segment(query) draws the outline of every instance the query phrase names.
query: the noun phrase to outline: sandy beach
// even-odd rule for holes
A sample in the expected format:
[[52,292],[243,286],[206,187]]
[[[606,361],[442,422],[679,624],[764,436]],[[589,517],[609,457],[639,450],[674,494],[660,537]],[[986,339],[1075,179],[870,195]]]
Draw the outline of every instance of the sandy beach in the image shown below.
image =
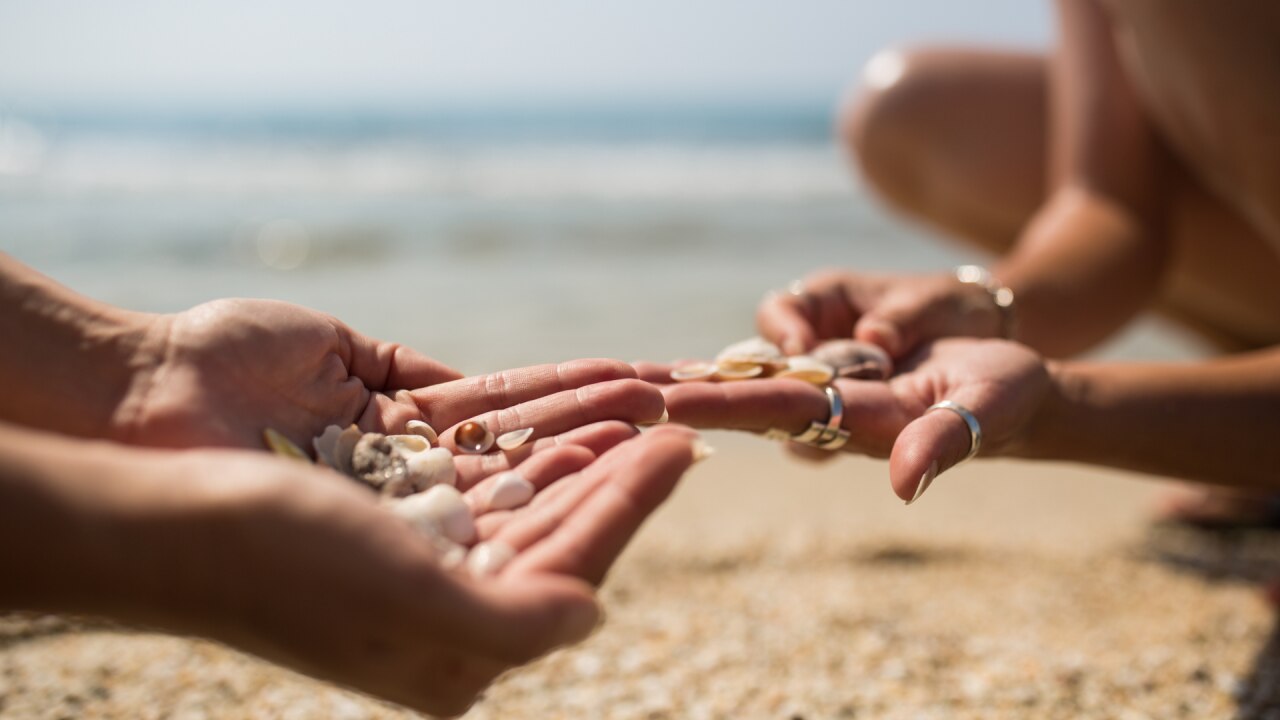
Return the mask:
[[[1280,570],[1268,536],[1203,537],[1183,531],[1153,531],[1145,522],[1157,483],[1112,472],[999,461],[974,462],[943,477],[918,504],[905,508],[888,490],[883,463],[851,457],[820,466],[790,460],[777,448],[750,436],[710,433],[718,454],[692,471],[674,497],[651,521],[612,573],[603,594],[609,620],[596,637],[502,678],[468,715],[473,718],[1271,718],[1280,712],[1280,647],[1271,610],[1250,578]],[[0,624],[0,714],[7,718],[399,718],[417,715],[298,675],[208,642],[126,631],[54,618],[9,617]]]

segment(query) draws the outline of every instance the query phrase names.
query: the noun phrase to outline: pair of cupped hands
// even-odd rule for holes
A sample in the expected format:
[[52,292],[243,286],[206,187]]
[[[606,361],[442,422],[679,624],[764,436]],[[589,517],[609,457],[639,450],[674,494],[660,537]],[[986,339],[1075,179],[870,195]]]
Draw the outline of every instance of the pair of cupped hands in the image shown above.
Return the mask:
[[[136,445],[193,449],[161,460],[154,471],[183,482],[183,492],[166,498],[164,509],[145,513],[155,526],[181,526],[178,543],[215,544],[199,571],[181,574],[189,585],[162,620],[174,629],[212,636],[316,675],[429,712],[460,713],[502,671],[590,635],[602,617],[592,591],[646,517],[661,503],[700,453],[693,426],[798,432],[829,413],[823,391],[795,380],[670,384],[669,365],[582,360],[467,377],[411,349],[365,337],[329,315],[277,301],[219,300],[179,314],[150,317],[131,364],[133,378],[106,435]],[[894,491],[907,499],[932,462],[945,468],[965,457],[970,439],[963,423],[950,413],[925,413],[931,404],[947,398],[969,407],[983,422],[986,452],[1016,446],[1048,384],[1040,357],[1018,345],[998,340],[931,340],[935,336],[993,334],[1000,320],[964,287],[940,278],[882,278],[832,272],[809,279],[804,295],[774,294],[762,304],[758,319],[763,334],[794,354],[825,338],[854,336],[884,345],[897,359],[897,374],[886,382],[838,379],[852,451],[890,458]],[[456,426],[480,418],[495,434],[534,427],[533,440],[512,452],[457,456],[458,486],[465,493],[481,493],[496,473],[516,467],[539,491],[528,507],[478,517],[480,540],[502,540],[518,554],[497,576],[475,580],[440,570],[431,551],[406,523],[394,522],[373,495],[330,470],[261,453],[263,428],[274,428],[305,448],[327,425],[355,423],[367,431],[398,432],[412,419],[425,420],[440,432],[440,445],[451,449]],[[904,291],[918,313],[909,323],[876,316],[874,310]],[[659,421],[666,409],[672,422],[641,434],[635,426]]]

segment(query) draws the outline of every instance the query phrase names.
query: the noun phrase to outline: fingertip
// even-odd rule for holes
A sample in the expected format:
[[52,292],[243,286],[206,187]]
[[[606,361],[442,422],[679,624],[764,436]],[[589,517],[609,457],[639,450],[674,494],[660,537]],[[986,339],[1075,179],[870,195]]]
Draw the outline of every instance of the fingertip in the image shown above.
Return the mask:
[[854,331],[854,339],[875,344],[882,348],[894,358],[899,358],[904,350],[903,337],[899,330],[890,322],[871,316],[864,316],[856,325]]

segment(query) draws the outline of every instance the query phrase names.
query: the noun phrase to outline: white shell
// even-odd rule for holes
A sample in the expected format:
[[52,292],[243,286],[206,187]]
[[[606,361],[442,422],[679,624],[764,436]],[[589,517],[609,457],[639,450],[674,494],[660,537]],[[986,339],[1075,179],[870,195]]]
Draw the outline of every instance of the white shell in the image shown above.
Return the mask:
[[780,364],[786,362],[786,357],[778,346],[757,336],[730,345],[723,349],[716,357],[717,364],[724,366],[743,365],[761,365]]
[[476,533],[475,524],[469,508],[458,491],[450,485],[437,485],[424,492],[408,496],[393,503],[391,507],[392,511],[409,522],[422,533],[436,533],[453,542],[465,545],[475,540]]
[[348,475],[353,475],[352,456],[356,445],[364,434],[356,425],[352,424],[343,429],[336,442],[332,455],[336,463],[336,469]]
[[430,444],[435,445],[438,441],[438,435],[432,426],[424,421],[415,419],[406,422],[405,433],[417,435],[424,437]]
[[679,366],[671,370],[670,377],[675,381],[680,382],[706,380],[712,379],[716,372],[716,366],[709,363],[697,362],[699,363],[691,363]]
[[387,440],[398,453],[406,458],[410,455],[423,452],[431,448],[430,442],[424,437],[414,434],[401,434],[399,435],[388,435]]
[[444,448],[434,448],[423,451],[404,455],[407,471],[415,488],[426,489],[440,485],[452,486],[456,484],[457,473],[453,455],[450,451]]
[[477,577],[484,577],[493,575],[500,571],[516,554],[515,550],[505,543],[498,541],[491,541],[478,544],[468,553],[466,564],[472,576]]
[[534,431],[533,428],[525,428],[506,433],[497,437],[496,444],[499,449],[506,451],[514,450],[526,442],[532,435]]
[[318,460],[329,467],[336,469],[341,469],[341,465],[337,458],[336,451],[339,439],[343,432],[343,427],[336,425],[329,425],[320,435],[315,437],[312,442]]
[[515,472],[504,472],[497,477],[489,494],[487,506],[489,510],[506,510],[523,506],[531,500],[536,492],[533,484]]
[[778,373],[774,377],[797,379],[817,385],[824,385],[830,382],[834,376],[834,367],[808,356],[794,356],[788,359],[788,368]]

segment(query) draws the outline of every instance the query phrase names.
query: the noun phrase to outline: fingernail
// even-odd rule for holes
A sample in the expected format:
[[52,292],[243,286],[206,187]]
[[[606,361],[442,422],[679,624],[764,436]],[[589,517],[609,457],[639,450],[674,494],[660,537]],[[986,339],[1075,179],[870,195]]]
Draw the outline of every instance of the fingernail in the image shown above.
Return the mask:
[[922,477],[914,495],[913,498],[905,503],[908,507],[920,498],[928,488],[938,473],[938,464],[935,459],[931,464],[926,472]]
[[884,348],[891,355],[896,355],[899,349],[901,341],[899,334],[895,327],[885,321],[870,319],[859,324],[860,334],[873,336],[872,341]]
[[716,453],[715,448],[709,445],[703,438],[699,437],[694,439],[691,443],[693,458],[693,462],[697,463],[710,457]]
[[669,412],[665,407],[660,417],[656,420],[649,422],[637,423],[638,426],[647,426],[669,423]]

